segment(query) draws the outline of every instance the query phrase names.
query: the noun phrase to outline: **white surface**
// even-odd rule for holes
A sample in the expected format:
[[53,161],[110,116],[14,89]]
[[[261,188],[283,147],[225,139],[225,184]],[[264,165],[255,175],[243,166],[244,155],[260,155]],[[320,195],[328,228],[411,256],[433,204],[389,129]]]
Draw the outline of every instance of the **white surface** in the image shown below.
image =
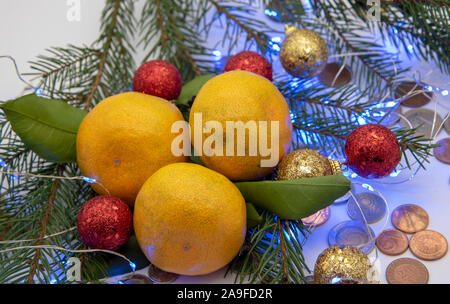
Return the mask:
[[[69,43],[77,45],[89,44],[97,38],[100,13],[104,4],[104,0],[81,0],[81,22],[69,22],[66,17],[69,7],[64,0],[1,0],[0,5],[0,55],[11,55],[16,59],[22,73],[30,72],[27,61],[34,59],[46,49],[51,46],[63,46]],[[382,193],[388,201],[392,212],[396,206],[407,203],[413,203],[422,206],[428,213],[430,217],[430,223],[429,228],[441,232],[446,238],[450,240],[450,185],[449,181],[450,173],[450,166],[440,163],[432,157],[426,171],[421,171],[411,182],[395,185],[379,185],[375,182],[370,184]],[[308,241],[304,252],[308,263],[312,269],[316,258],[324,249],[328,247],[327,238],[328,231],[339,222],[349,219],[346,213],[345,204],[331,207],[331,219],[323,226],[316,229]],[[18,97],[25,86],[16,78],[12,64],[5,60],[0,60],[0,100],[6,100]],[[405,62],[423,74],[431,73],[422,79],[427,83],[440,88],[450,89],[450,77],[441,74],[437,68],[433,65],[421,62]],[[423,262],[430,271],[430,283],[450,283],[448,272],[450,268],[450,253],[439,261]],[[232,278],[223,279],[223,270],[207,276],[191,278],[182,277],[176,283],[219,283],[232,282]],[[443,118],[450,109],[449,96],[445,97],[437,94],[438,111]],[[398,257],[390,257],[380,253],[381,277],[385,283],[384,271],[389,263]],[[382,229],[383,220],[372,226],[377,234]],[[449,136],[444,129],[438,136],[437,140]],[[215,45],[220,36],[210,38],[211,47]],[[409,250],[400,257],[413,257]],[[137,57],[139,63],[143,53],[139,50]],[[433,109],[434,104],[430,103],[427,108]],[[141,6],[141,1],[137,1],[137,7]]]

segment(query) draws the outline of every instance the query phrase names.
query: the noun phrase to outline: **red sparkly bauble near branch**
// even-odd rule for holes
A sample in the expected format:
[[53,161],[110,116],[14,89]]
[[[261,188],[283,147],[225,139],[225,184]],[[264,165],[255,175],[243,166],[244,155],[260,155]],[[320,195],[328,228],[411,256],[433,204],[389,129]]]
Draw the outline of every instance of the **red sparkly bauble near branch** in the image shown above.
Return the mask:
[[133,82],[133,90],[138,92],[163,98],[170,101],[175,100],[179,97],[182,87],[182,78],[176,67],[171,63],[161,60],[154,60],[145,63],[136,71]]
[[125,244],[130,238],[132,230],[133,216],[128,206],[121,199],[107,196],[99,196],[90,200],[83,206],[78,215],[77,222],[78,232],[82,241],[89,247],[93,249],[99,249],[116,250]]
[[356,128],[348,137],[345,146],[345,151],[347,158],[349,167],[360,176],[368,178],[378,178],[387,176],[396,168],[401,158],[401,153],[399,144],[396,136],[387,128],[383,126],[375,124],[368,124]]
[[258,74],[266,78],[271,81],[273,80],[272,73],[272,67],[268,60],[264,57],[256,52],[248,51],[244,51],[231,57],[228,61],[225,67],[225,72],[236,70],[243,70]]

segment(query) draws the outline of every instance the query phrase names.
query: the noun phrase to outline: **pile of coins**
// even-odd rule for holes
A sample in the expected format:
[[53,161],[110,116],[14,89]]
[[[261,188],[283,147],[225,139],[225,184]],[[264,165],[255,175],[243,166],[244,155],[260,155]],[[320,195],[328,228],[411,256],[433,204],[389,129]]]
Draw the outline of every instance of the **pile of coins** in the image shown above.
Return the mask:
[[[401,122],[402,127],[407,129],[414,128],[418,128],[414,135],[418,136],[422,135],[427,138],[433,138],[440,130],[439,128],[443,121],[440,115],[429,109],[413,109],[403,114],[406,119],[402,119]],[[395,91],[395,98],[401,100],[401,105],[410,108],[419,108],[429,103],[433,97],[433,92],[426,89],[428,86],[425,84],[420,84],[413,81],[405,81],[398,85]],[[434,148],[433,152],[436,159],[445,164],[450,164],[450,136],[437,142],[440,147]],[[450,135],[450,118],[445,121],[444,127]]]
[[[426,211],[419,206],[411,204],[398,206],[392,213],[391,219],[392,225],[397,229],[388,229],[382,232],[376,239],[376,245],[379,250],[387,255],[394,256],[402,254],[409,248],[414,256],[422,260],[429,261],[440,259],[447,253],[448,245],[446,238],[438,232],[431,230],[426,230],[429,223],[429,217]],[[424,284],[428,282],[429,274],[425,265],[416,259],[408,258],[401,258],[392,262],[388,267],[386,271],[386,278],[389,284]],[[406,234],[413,234],[409,240]]]
[[383,199],[377,195],[369,192],[363,192],[352,195],[349,193],[342,198],[339,199],[334,203],[339,204],[347,202],[347,213],[351,220],[342,222],[333,227],[328,234],[328,240],[329,246],[341,245],[357,247],[366,254],[370,253],[375,246],[375,232],[367,225],[369,224],[377,222],[385,216],[386,210],[386,205]]

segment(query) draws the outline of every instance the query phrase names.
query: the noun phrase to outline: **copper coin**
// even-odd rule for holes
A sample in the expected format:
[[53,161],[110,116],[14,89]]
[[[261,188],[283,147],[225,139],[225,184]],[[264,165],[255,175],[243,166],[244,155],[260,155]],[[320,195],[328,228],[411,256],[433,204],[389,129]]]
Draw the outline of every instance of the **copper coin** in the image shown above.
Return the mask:
[[439,259],[443,257],[447,252],[448,248],[448,244],[446,238],[441,234],[435,231],[429,230],[425,230],[416,233],[411,237],[410,244],[410,248],[412,253],[417,257],[421,259],[430,261]]
[[179,275],[177,274],[172,273],[164,271],[151,264],[149,267],[148,271],[148,275],[151,280],[156,283],[170,283],[176,281],[179,277]]
[[350,70],[346,65],[337,77],[336,76],[343,65],[333,62],[327,64],[322,72],[318,76],[319,80],[324,84],[328,86],[338,87],[346,84],[351,81],[352,75]]
[[398,230],[394,229],[387,229],[378,236],[376,240],[376,245],[378,249],[382,252],[387,255],[399,255],[406,251],[408,247],[408,239],[406,235],[402,232]]
[[147,276],[139,274],[136,274],[128,276],[127,277],[119,281],[122,282],[120,283],[133,285],[136,284],[153,284],[153,280],[152,282]]
[[[398,85],[395,91],[395,99],[402,99],[401,104],[405,106],[415,108],[420,107],[427,104],[432,99],[433,93],[427,90],[424,86],[413,81],[402,82],[402,83]],[[426,92],[420,92],[424,90]],[[408,97],[405,96],[408,95]]]
[[328,207],[324,209],[323,209],[312,215],[306,218],[303,218],[302,221],[304,226],[309,228],[313,227],[317,227],[324,224],[326,222],[327,222],[330,216],[330,208]]
[[442,162],[448,164],[450,164],[450,136],[449,138],[445,138],[435,143],[441,146],[433,149],[433,153],[436,158],[437,159]]
[[401,258],[392,262],[388,267],[386,271],[386,278],[389,284],[426,284],[429,279],[429,274],[427,268],[419,261],[415,259],[409,258]]
[[391,220],[394,227],[406,233],[414,233],[426,229],[429,223],[429,218],[427,212],[422,208],[416,205],[410,204],[406,204],[398,207],[392,212]]

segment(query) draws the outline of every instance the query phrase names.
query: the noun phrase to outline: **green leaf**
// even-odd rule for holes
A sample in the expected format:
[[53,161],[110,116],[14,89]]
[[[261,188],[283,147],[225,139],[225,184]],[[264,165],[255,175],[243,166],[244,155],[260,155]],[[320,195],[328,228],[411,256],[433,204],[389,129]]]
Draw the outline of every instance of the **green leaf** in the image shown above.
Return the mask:
[[247,211],[247,229],[250,229],[256,226],[257,226],[263,222],[263,220],[259,213],[257,211],[253,204],[249,203],[246,203]]
[[52,162],[76,162],[76,138],[78,129],[81,122],[87,113],[82,110],[71,106],[62,101],[38,97],[34,93],[8,102],[0,106],[11,124],[12,128],[15,132],[22,140],[26,146],[41,157]]
[[194,79],[183,86],[182,90],[178,99],[177,104],[181,104],[186,105],[196,96],[199,91],[207,81],[208,81],[215,76],[212,75],[203,75]]
[[246,200],[251,202],[256,206],[265,209],[274,213],[282,219],[293,220],[298,220],[307,217],[324,208],[330,205],[338,198],[346,194],[350,189],[351,182],[342,175],[327,176],[285,181],[240,182],[236,184]]

